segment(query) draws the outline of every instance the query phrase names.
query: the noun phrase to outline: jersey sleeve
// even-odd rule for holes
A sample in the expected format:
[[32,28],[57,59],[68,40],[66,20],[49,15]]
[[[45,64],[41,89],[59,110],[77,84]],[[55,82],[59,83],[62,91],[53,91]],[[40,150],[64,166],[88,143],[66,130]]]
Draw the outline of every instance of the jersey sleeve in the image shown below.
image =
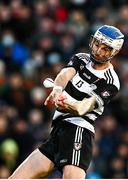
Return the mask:
[[65,65],[65,69],[67,67],[72,67],[77,71],[78,71],[80,67],[81,61],[77,55],[73,55],[66,66]]
[[104,104],[108,104],[113,98],[114,97],[115,97],[119,90],[115,85],[111,84],[107,84],[106,86],[102,87],[101,91],[100,92],[100,96],[104,103]]
[[94,93],[93,95],[97,96],[96,97],[96,102],[97,100],[96,107],[96,108],[100,107],[105,106],[116,96],[119,91],[119,90],[118,86],[113,83],[114,84],[107,83],[107,81],[103,78],[100,79],[100,80],[95,83],[95,84],[97,88],[93,91]]

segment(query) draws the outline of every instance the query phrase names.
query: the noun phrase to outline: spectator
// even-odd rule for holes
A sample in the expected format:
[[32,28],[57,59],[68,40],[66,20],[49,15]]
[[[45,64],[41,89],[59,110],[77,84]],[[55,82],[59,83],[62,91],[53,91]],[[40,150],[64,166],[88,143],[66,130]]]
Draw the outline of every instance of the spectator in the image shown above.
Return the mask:
[[[105,24],[113,25],[120,29],[125,35],[125,42],[122,50],[119,56],[115,57],[113,63],[120,76],[121,82],[121,90],[118,95],[108,107],[104,119],[102,116],[96,123],[96,138],[93,151],[93,155],[94,157],[88,172],[88,178],[128,178],[127,163],[127,154],[128,132],[127,134],[128,125],[127,121],[128,117],[128,64],[127,60],[128,56],[127,52],[128,46],[128,4],[126,0],[111,0],[106,1],[102,0],[95,1],[87,0],[72,0],[68,1],[52,0],[39,0],[35,1],[17,0],[6,1],[0,0],[0,22],[1,26],[0,37],[0,141],[0,146],[9,138],[16,143],[19,149],[14,168],[36,147],[39,145],[41,136],[43,136],[45,140],[50,130],[50,117],[53,111],[51,107],[47,108],[42,105],[45,98],[49,94],[49,89],[43,89],[41,82],[47,77],[54,78],[59,71],[67,62],[72,55],[80,50],[86,51],[88,42],[89,42],[88,36],[94,32],[100,25]],[[8,165],[0,158],[0,178],[6,178],[10,175],[12,170],[8,168]],[[56,170],[52,177],[61,177],[61,174]]]

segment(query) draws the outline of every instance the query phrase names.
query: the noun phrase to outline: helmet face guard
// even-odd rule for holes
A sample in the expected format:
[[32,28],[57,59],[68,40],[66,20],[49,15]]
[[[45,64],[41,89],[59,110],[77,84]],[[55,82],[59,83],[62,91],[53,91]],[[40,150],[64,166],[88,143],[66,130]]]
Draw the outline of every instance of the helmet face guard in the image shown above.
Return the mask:
[[[94,36],[92,36],[92,40],[91,40],[89,45],[90,47],[91,60],[96,63],[100,64],[105,63],[114,57],[115,53],[115,52],[119,52],[119,51],[122,47],[124,40],[124,36],[120,31],[120,30],[112,26],[110,26],[104,25],[95,32]],[[104,44],[111,48],[112,48],[111,55],[108,57],[103,57],[105,58],[101,60],[103,61],[101,61],[95,58],[95,55],[93,51],[93,45],[95,42],[96,40],[97,42],[98,40],[99,44]]]
[[97,41],[100,43],[98,44],[104,44],[98,40],[93,37],[92,37],[90,41],[89,47],[90,49],[91,60],[95,63],[97,64],[101,64],[105,63],[113,58],[115,53],[117,50],[111,49],[111,55],[107,56],[102,58],[102,60],[95,57],[95,54],[93,50],[93,46],[96,40]]

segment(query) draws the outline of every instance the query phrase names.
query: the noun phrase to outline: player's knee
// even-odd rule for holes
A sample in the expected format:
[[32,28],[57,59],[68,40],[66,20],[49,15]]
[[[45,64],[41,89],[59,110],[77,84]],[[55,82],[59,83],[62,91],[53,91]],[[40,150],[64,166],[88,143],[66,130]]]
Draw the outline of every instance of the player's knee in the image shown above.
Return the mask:
[[76,166],[70,165],[66,165],[63,169],[63,175],[65,179],[73,179],[71,178],[75,179],[80,178],[84,179],[85,178],[85,174],[86,175],[84,170]]

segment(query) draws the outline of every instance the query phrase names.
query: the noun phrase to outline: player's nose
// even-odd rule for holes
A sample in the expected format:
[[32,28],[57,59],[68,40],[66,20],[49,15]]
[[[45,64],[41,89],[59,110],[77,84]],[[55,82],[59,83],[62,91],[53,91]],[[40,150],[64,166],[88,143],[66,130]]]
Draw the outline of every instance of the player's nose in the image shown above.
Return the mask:
[[99,47],[96,52],[98,55],[100,54],[102,50],[101,47]]
[[101,47],[99,47],[96,52],[96,55],[100,56],[104,55],[104,53]]

